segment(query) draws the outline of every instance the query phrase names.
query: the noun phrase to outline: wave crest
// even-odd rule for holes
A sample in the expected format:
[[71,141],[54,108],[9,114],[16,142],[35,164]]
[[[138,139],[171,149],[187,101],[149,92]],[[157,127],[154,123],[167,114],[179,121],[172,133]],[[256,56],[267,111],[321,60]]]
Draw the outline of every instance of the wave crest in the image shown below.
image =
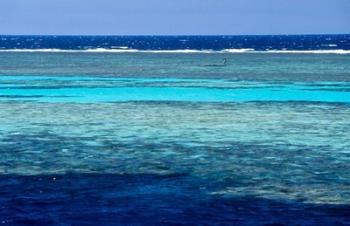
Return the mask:
[[220,52],[231,53],[239,53],[252,52],[256,52],[255,49],[248,48],[244,49],[245,48],[241,49],[225,49]]
[[272,50],[262,51],[260,52],[275,53],[290,53],[307,54],[350,54],[350,50],[336,49],[334,50]]
[[280,53],[287,54],[350,54],[350,50],[339,49],[329,50],[263,50],[265,51],[250,49],[249,48],[243,49],[235,49],[213,50],[201,50],[189,49],[167,50],[144,50],[132,49],[125,47],[121,48],[115,48],[111,49],[105,48],[99,48],[79,50],[50,48],[46,49],[0,49],[0,52],[36,52],[59,53],[190,53],[188,54],[195,53],[233,53],[231,54],[238,53],[272,53],[276,54]]

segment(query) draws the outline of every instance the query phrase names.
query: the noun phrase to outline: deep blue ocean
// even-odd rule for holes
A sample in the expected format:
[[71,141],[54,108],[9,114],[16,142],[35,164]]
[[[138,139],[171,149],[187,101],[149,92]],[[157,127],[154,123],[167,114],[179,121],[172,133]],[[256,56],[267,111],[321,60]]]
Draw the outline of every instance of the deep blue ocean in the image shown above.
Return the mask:
[[0,49],[51,49],[68,50],[115,49],[152,50],[212,50],[216,51],[241,49],[258,51],[287,50],[350,50],[350,35],[274,35],[256,36],[252,35],[248,36],[159,36],[6,36],[2,35],[0,38]]
[[0,36],[0,225],[267,225],[350,225],[350,35],[317,35],[277,36]]

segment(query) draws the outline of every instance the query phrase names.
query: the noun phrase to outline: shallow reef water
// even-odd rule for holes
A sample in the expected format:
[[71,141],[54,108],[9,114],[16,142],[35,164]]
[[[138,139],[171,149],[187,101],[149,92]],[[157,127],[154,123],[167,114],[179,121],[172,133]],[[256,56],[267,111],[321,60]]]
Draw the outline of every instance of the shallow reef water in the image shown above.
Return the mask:
[[[350,225],[350,76],[348,68],[349,56],[323,55],[273,55],[269,67],[262,63],[266,57],[260,54],[232,54],[231,57],[243,62],[247,59],[256,62],[252,74],[243,79],[239,73],[249,62],[238,67],[214,69],[188,67],[191,61],[198,66],[203,58],[210,60],[213,55],[181,54],[136,54],[68,54],[72,64],[65,67],[66,58],[60,53],[2,53],[15,61],[0,62],[0,192],[0,224],[7,225]],[[89,75],[85,66],[86,62],[95,63],[103,58],[107,63],[125,61],[124,67],[113,71],[122,75],[105,74],[103,65]],[[164,62],[176,64],[182,59],[186,63],[177,71],[169,71]],[[135,75],[137,69],[159,64],[157,68],[142,72],[143,76]],[[315,58],[322,60],[323,67],[331,73],[316,69]],[[126,67],[131,58],[136,65],[127,72]],[[42,59],[43,68],[29,62]],[[262,76],[264,72],[273,76],[269,78]]]

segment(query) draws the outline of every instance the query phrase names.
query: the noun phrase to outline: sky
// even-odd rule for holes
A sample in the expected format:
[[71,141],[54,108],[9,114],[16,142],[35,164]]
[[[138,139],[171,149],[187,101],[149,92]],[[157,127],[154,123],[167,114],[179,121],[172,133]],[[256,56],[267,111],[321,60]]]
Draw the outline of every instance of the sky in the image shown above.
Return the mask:
[[0,0],[0,34],[45,35],[221,35],[254,35],[277,34],[350,34],[350,0]]

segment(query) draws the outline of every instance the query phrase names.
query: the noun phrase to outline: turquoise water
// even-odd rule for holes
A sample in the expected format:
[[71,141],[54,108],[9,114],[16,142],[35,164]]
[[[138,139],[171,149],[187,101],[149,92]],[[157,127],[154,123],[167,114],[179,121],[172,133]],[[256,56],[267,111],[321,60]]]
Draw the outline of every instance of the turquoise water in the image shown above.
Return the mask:
[[350,83],[334,83],[290,84],[246,82],[218,80],[188,79],[131,78],[110,78],[90,77],[86,78],[82,77],[55,77],[33,76],[4,76],[0,79],[6,84],[1,85],[0,100],[6,101],[11,98],[16,99],[45,102],[59,102],[84,103],[134,101],[174,101],[207,102],[238,102],[261,101],[300,101],[327,102],[350,103]]
[[[0,53],[0,128],[0,205],[0,220],[6,224],[26,223],[43,224],[83,224],[95,219],[103,223],[131,224],[141,221],[151,224],[230,224],[237,223],[248,225],[279,223],[306,225],[348,223],[350,204],[350,55],[318,54],[177,54],[125,53],[121,54],[55,53]],[[226,56],[230,64],[226,67],[208,67],[204,65],[219,61]]]

